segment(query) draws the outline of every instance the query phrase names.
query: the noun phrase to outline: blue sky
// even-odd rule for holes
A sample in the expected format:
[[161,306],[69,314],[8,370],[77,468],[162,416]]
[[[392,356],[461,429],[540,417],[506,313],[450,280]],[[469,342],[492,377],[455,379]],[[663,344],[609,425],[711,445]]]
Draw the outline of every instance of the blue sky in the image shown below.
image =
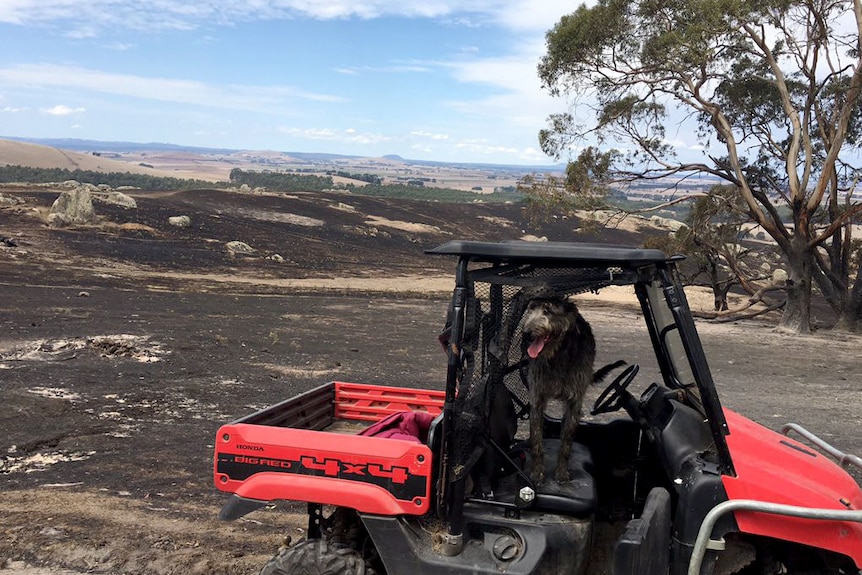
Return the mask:
[[0,136],[136,141],[241,149],[336,153],[369,156],[396,154],[413,159],[535,165],[554,163],[538,149],[537,135],[549,113],[562,111],[567,104],[542,92],[535,69],[544,49],[544,34],[563,14],[573,11],[578,3],[537,0],[0,0]]

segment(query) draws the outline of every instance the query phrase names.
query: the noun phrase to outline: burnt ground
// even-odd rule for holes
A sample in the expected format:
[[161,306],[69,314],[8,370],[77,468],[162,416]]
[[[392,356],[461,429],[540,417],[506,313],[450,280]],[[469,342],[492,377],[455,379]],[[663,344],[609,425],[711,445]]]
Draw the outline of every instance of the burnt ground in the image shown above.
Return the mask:
[[[215,273],[238,276],[251,275],[260,278],[310,278],[403,275],[451,270],[448,262],[421,257],[423,251],[451,239],[508,240],[531,234],[555,239],[570,238],[577,223],[562,219],[533,226],[517,204],[451,204],[366,197],[340,193],[321,193],[254,195],[212,190],[131,192],[139,207],[131,209],[95,202],[101,226],[68,230],[41,230],[46,213],[59,192],[35,188],[7,190],[7,194],[27,202],[0,211],[0,234],[15,237],[22,248],[33,247],[27,257],[9,256],[31,264],[10,269],[8,276],[33,283],[49,278],[54,284],[57,265],[69,264],[73,268],[64,281],[72,282],[79,277],[94,285],[112,285],[111,269],[120,274],[133,268],[137,274],[145,273],[151,287],[188,288],[186,279],[179,285],[164,272]],[[223,244],[235,240],[246,242],[256,251],[249,255],[231,259]],[[601,240],[640,245],[639,235],[615,230],[605,234]],[[167,224],[169,216],[188,215],[192,224],[184,229]],[[85,268],[97,273],[86,273],[76,267]],[[272,261],[274,254],[285,261]]]
[[[571,240],[574,222],[558,221],[540,228],[529,225],[516,205],[448,205],[325,194],[252,196],[202,190],[177,193],[133,192],[139,208],[132,210],[97,204],[101,224],[72,230],[51,230],[44,225],[44,215],[58,192],[20,188],[0,191],[22,199],[22,204],[0,209],[0,236],[15,240],[0,248],[0,484],[3,501],[0,525],[0,568],[23,572],[33,566],[82,572],[143,574],[196,573],[255,573],[285,536],[302,537],[303,505],[280,503],[228,524],[215,519],[225,496],[212,486],[212,446],[218,425],[332,379],[442,389],[446,360],[435,340],[445,314],[452,261],[423,256],[423,250],[452,238],[511,239],[526,233]],[[823,331],[806,337],[777,334],[769,319],[732,324],[698,323],[723,403],[773,428],[794,420],[847,451],[858,453],[862,440],[862,338]],[[640,385],[653,379],[635,309],[586,302],[580,307],[597,332],[601,360],[621,358],[642,363]],[[223,243],[241,239],[256,249],[250,256],[230,256]],[[600,240],[637,244],[640,238],[619,231]],[[185,214],[192,219],[188,229],[169,226],[167,217]],[[398,276],[427,278],[403,288]]]

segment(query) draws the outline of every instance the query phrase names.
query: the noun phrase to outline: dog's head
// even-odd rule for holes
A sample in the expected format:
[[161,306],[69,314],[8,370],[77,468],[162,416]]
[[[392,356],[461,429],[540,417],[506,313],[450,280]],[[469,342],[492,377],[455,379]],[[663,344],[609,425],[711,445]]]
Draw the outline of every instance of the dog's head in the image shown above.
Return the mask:
[[535,359],[541,355],[547,358],[552,357],[560,346],[565,336],[573,330],[576,336],[579,330],[578,325],[579,312],[575,303],[561,296],[545,294],[529,298],[523,318],[522,341],[527,353],[530,358]]

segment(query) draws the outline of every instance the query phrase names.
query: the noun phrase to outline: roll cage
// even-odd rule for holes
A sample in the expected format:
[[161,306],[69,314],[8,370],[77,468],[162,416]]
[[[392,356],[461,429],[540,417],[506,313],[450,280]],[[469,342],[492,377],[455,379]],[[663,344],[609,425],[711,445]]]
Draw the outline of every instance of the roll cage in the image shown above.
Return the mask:
[[475,441],[487,421],[494,387],[503,383],[508,388],[522,416],[528,411],[523,373],[518,378],[517,324],[523,311],[519,298],[523,288],[541,285],[564,295],[598,291],[609,286],[633,286],[640,305],[664,384],[701,413],[708,422],[714,446],[715,463],[723,475],[735,475],[726,438],[728,427],[677,271],[680,256],[668,257],[659,250],[582,243],[517,241],[498,243],[471,241],[451,241],[425,253],[458,257],[456,281],[442,342],[446,345],[448,354],[447,375],[441,434],[442,440],[438,488],[438,514],[447,520],[449,536],[460,536],[466,475],[475,460],[474,453],[485,447]]

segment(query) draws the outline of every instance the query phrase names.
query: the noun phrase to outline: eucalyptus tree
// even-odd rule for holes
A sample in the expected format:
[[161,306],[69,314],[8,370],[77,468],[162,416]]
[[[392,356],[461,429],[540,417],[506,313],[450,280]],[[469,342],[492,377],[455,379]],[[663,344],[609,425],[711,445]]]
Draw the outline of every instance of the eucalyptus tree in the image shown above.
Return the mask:
[[[573,164],[589,163],[593,157],[612,158],[614,163],[603,171],[607,185],[634,180],[676,181],[702,174],[732,187],[739,194],[743,211],[769,234],[783,253],[788,268],[787,299],[780,326],[793,331],[809,331],[812,285],[816,285],[839,316],[839,324],[851,330],[862,330],[862,280],[859,269],[859,249],[850,225],[857,220],[862,204],[854,193],[859,170],[860,121],[862,0],[600,0],[563,17],[547,34],[547,50],[538,67],[539,77],[552,95],[569,95],[571,108],[549,118],[549,126],[538,134],[544,152],[559,158],[578,150],[582,151]],[[703,150],[690,158],[683,157],[668,140],[668,128],[689,129]],[[594,146],[606,151],[583,154],[584,148]]]

